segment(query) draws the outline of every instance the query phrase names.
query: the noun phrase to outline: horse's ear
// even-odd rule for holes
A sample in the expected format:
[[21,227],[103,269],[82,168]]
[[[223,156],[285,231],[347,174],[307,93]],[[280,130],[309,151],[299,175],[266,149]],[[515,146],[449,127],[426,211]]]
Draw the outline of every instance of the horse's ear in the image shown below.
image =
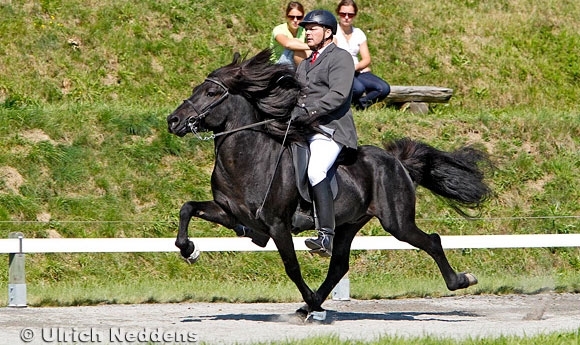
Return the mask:
[[238,64],[241,58],[241,54],[239,52],[235,52],[233,57],[232,64]]
[[284,89],[288,89],[300,87],[296,79],[293,75],[288,73],[285,73],[276,79],[275,78],[275,83],[276,85],[281,87]]
[[301,87],[299,82],[295,75],[294,69],[290,65],[284,64],[274,64],[277,69],[275,73],[274,72],[270,81],[270,87],[272,88],[279,87],[286,90],[295,89],[300,89]]

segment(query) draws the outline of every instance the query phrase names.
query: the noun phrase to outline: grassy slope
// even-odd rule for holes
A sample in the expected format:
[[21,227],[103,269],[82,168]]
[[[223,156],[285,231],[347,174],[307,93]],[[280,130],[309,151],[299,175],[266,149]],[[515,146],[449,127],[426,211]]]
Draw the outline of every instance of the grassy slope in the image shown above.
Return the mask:
[[[213,145],[190,138],[179,139],[166,133],[164,118],[208,72],[230,61],[233,50],[252,54],[267,45],[269,29],[280,20],[283,2],[265,1],[197,1],[193,4],[179,1],[101,1],[91,3],[66,0],[0,5],[0,32],[11,38],[0,50],[3,61],[0,67],[0,237],[17,229],[29,237],[174,237],[178,209],[184,201],[208,199]],[[436,107],[428,117],[379,108],[355,115],[362,143],[380,145],[382,141],[407,135],[447,150],[469,142],[484,146],[494,156],[499,168],[490,179],[497,195],[480,211],[483,219],[472,223],[458,218],[445,204],[420,188],[417,214],[421,228],[443,234],[578,233],[578,218],[550,218],[579,215],[580,145],[580,117],[575,104],[580,95],[579,29],[580,5],[572,1],[543,2],[509,1],[398,2],[362,1],[358,25],[368,32],[376,72],[394,84],[439,85],[456,89],[451,104]],[[174,254],[121,254],[29,255],[27,265],[31,304],[79,304],[103,301],[132,302],[164,300],[298,300],[298,294],[288,282],[277,254],[209,254],[193,269],[186,268]],[[580,252],[576,249],[448,251],[452,264],[460,270],[471,270],[483,280],[468,293],[555,290],[579,291]],[[351,278],[354,298],[438,295],[447,293],[431,259],[418,252],[371,252],[354,252]],[[328,261],[299,254],[308,281],[318,285]],[[231,232],[203,221],[193,221],[196,236],[231,236]],[[5,296],[7,268],[0,271],[0,296]],[[377,235],[385,233],[373,222],[362,233]],[[319,2],[331,10],[334,2]]]
[[[0,48],[3,58],[0,74],[0,95],[15,100],[29,100],[143,103],[155,106],[173,104],[187,93],[191,83],[201,80],[209,71],[230,61],[233,51],[252,54],[267,46],[271,28],[282,19],[284,1],[256,0],[250,4],[242,0],[227,1],[202,0],[192,3],[180,1],[94,1],[63,0],[34,2],[13,1],[8,5],[0,5],[0,29],[10,40]],[[451,104],[472,109],[501,108],[521,105],[563,109],[574,108],[580,95],[580,23],[580,6],[573,0],[541,2],[518,0],[423,2],[405,0],[392,3],[370,0],[360,2],[361,11],[357,23],[368,35],[376,72],[395,85],[440,85],[456,89]],[[307,8],[323,7],[333,10],[335,1],[307,1]]]

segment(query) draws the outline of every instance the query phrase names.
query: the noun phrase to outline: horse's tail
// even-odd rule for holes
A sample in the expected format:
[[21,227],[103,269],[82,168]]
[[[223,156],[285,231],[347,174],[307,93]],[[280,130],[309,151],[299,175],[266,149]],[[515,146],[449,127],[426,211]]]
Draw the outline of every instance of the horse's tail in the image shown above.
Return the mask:
[[[478,206],[491,195],[491,190],[484,180],[484,168],[493,166],[486,152],[467,146],[451,152],[440,151],[424,143],[414,141],[408,138],[403,138],[386,145],[385,149],[399,160],[407,170],[414,182],[430,190],[434,193],[456,202],[463,206],[472,208]],[[452,205],[460,214],[467,215],[456,206]]]

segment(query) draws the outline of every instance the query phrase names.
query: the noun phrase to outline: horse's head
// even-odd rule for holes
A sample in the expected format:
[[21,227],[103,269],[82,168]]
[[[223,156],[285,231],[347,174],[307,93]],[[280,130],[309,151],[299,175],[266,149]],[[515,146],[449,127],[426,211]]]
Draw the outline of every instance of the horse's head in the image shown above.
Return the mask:
[[169,132],[179,136],[183,136],[190,132],[195,133],[210,130],[218,123],[211,125],[212,121],[206,122],[206,117],[228,97],[229,93],[228,89],[222,82],[217,79],[208,77],[203,83],[195,87],[191,96],[187,99],[171,114],[167,118]]
[[261,120],[265,117],[278,118],[285,118],[296,102],[296,98],[300,87],[291,68],[285,65],[273,64],[269,61],[271,52],[266,49],[247,61],[242,61],[239,54],[234,55],[233,62],[210,73],[204,82],[194,88],[192,95],[181,104],[167,119],[169,132],[182,137],[189,132],[195,133],[203,131],[219,132]]

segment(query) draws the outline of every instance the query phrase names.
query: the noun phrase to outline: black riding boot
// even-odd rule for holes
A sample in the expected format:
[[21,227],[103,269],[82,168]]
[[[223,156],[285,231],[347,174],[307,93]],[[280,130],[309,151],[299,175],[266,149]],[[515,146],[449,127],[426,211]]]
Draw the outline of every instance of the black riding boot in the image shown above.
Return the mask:
[[313,199],[318,219],[318,236],[315,240],[310,238],[305,240],[306,246],[311,249],[310,253],[315,253],[325,257],[330,257],[332,254],[332,248],[335,224],[334,203],[329,179],[325,178],[324,180],[312,187],[313,193]]

